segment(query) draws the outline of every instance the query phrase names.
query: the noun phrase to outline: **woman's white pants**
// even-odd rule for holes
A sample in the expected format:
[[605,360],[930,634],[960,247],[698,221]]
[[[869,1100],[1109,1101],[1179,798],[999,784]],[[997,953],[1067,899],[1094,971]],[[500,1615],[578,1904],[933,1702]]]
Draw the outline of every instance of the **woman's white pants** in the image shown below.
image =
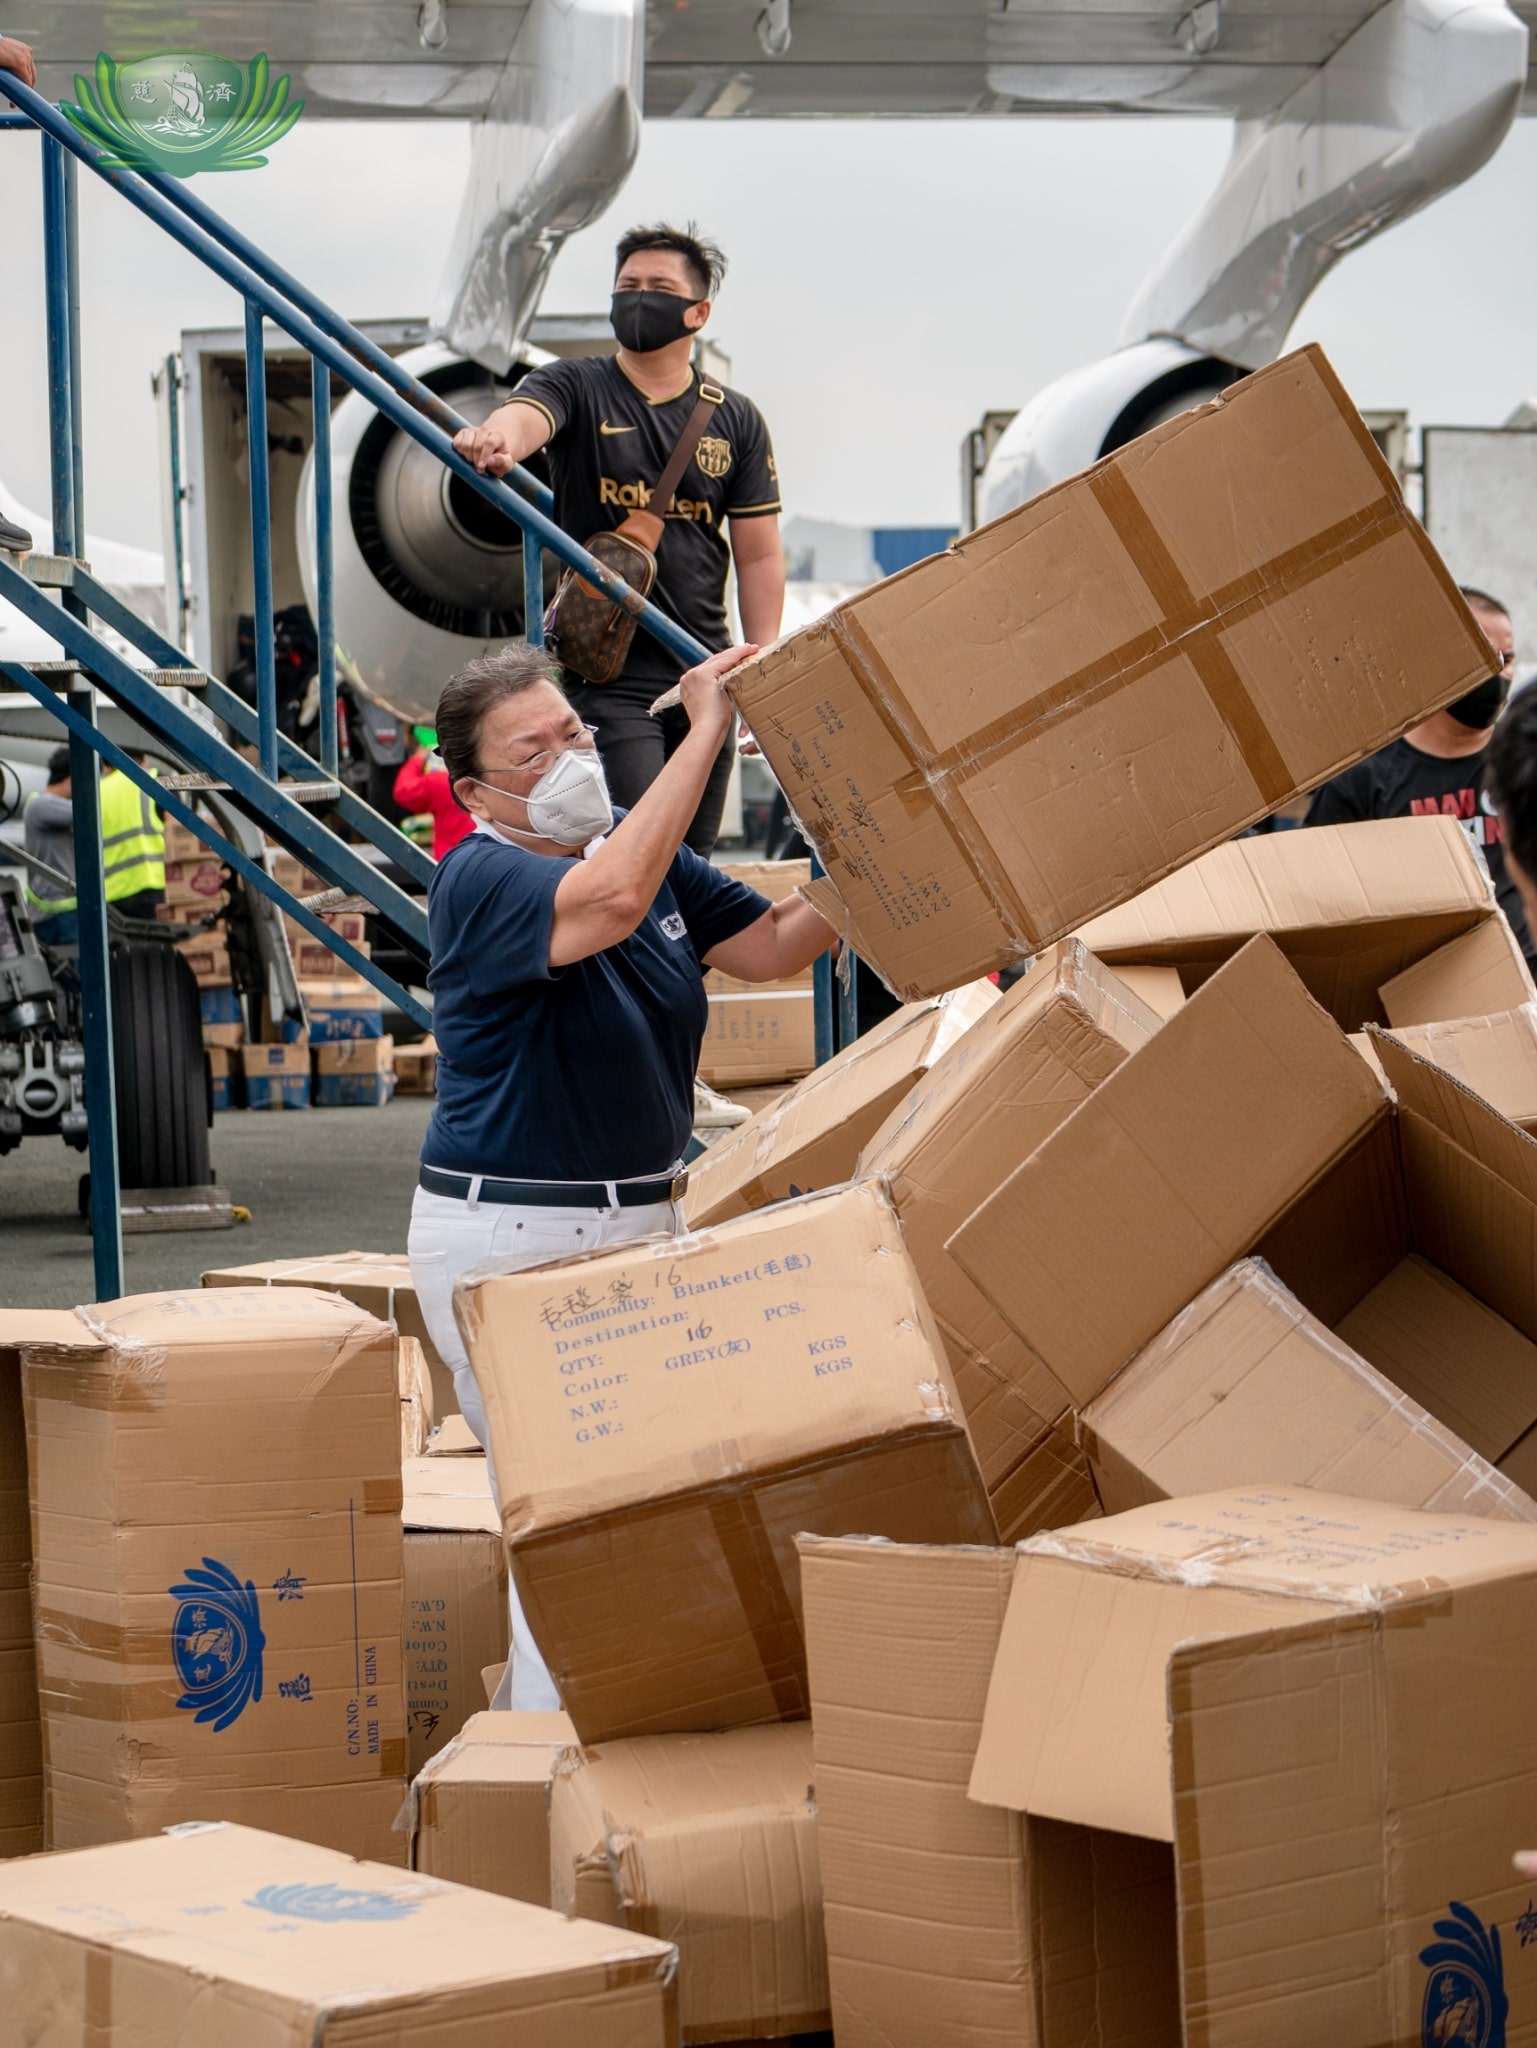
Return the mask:
[[[417,1188],[407,1246],[418,1304],[435,1348],[452,1371],[460,1407],[474,1435],[490,1454],[484,1404],[452,1311],[453,1283],[471,1267],[487,1263],[504,1272],[514,1272],[573,1254],[650,1235],[682,1231],[682,1211],[669,1200],[641,1207],[593,1209],[549,1206],[510,1206],[456,1199]],[[515,1588],[509,1581],[512,1629],[509,1664],[492,1707],[531,1710],[559,1708],[560,1697],[528,1628]],[[494,1460],[490,1464],[491,1488],[499,1503]]]

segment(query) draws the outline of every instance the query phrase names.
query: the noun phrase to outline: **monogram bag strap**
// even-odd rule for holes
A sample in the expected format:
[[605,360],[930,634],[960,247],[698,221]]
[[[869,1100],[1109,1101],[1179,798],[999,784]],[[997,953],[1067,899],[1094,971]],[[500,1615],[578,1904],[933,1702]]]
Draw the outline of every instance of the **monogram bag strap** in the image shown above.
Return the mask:
[[658,515],[663,518],[715,410],[724,401],[725,393],[719,386],[701,380],[696,403],[671,454],[653,495],[652,503],[660,508]]

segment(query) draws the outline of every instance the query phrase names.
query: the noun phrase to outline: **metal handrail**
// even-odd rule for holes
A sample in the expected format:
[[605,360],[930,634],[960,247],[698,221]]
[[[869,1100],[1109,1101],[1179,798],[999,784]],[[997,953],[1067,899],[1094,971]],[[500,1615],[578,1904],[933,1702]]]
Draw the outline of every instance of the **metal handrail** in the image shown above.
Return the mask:
[[[192,222],[183,191],[172,200],[137,174],[114,167],[81,138],[57,108],[8,73],[0,72],[0,89],[46,134],[109,184],[300,344],[502,513],[623,610],[687,666],[708,658],[707,649],[571,538],[545,514],[499,480],[484,475],[454,449],[449,432],[428,419],[353,353],[351,341],[344,347],[215,236]],[[333,325],[356,335],[340,317],[332,314]],[[233,238],[236,231],[220,222],[221,232]]]

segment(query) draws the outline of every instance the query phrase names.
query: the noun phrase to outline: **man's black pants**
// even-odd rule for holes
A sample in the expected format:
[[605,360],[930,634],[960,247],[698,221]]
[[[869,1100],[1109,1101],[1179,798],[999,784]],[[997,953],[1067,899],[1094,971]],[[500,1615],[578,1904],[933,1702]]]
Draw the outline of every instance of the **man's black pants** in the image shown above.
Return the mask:
[[[670,686],[666,681],[622,681],[609,685],[591,685],[567,675],[565,692],[580,717],[597,728],[597,741],[613,802],[620,807],[631,808],[650,786],[689,730],[688,714],[679,706],[653,719],[648,706]],[[736,742],[733,731],[721,748],[684,843],[708,859],[717,839]]]

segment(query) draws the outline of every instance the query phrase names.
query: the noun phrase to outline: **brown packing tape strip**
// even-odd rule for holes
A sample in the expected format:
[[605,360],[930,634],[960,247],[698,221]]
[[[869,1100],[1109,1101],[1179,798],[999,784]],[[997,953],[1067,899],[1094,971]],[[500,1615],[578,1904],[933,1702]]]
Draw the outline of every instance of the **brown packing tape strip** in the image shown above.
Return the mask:
[[832,613],[830,623],[844,659],[862,686],[868,703],[917,766],[912,774],[898,779],[894,793],[914,811],[924,796],[932,797],[941,822],[954,843],[973,880],[1013,937],[1027,940],[1032,927],[1030,913],[1007,876],[992,871],[987,843],[966,806],[954,803],[947,792],[933,788],[923,765],[928,750],[920,721],[870,639],[862,623],[845,609]]
[[24,1364],[24,1384],[32,1401],[52,1401],[96,1411],[154,1412],[165,1404],[161,1387],[143,1375],[115,1370],[105,1353],[90,1354],[96,1362],[87,1366],[68,1353],[28,1352]]
[[[1220,616],[1224,607],[1203,602],[1193,592],[1152,521],[1123,467],[1108,465],[1089,474],[1088,485],[1162,611],[1170,637],[1185,640],[1196,628]],[[1237,744],[1242,757],[1267,804],[1274,805],[1288,796],[1295,780],[1217,634],[1199,633],[1184,649],[1212,703]]]
[[749,1488],[735,1488],[714,1494],[709,1502],[712,1524],[780,1717],[799,1718],[809,1710],[804,1680],[805,1650],[801,1631],[781,1575],[756,1497]]
[[1217,590],[1201,603],[1198,616],[1168,619],[1069,675],[1033,702],[1027,714],[1012,710],[928,761],[927,773],[965,778],[1026,739],[1138,683],[1178,651],[1194,663],[1196,650],[1187,640],[1195,633],[1227,630],[1264,608],[1272,581],[1284,577],[1295,591],[1319,580],[1378,545],[1385,537],[1403,530],[1404,523],[1387,500],[1378,501]]
[[175,1683],[173,1661],[168,1650],[168,1631],[136,1629],[52,1608],[38,1608],[35,1625],[38,1643],[109,1657],[125,1666],[163,1670],[167,1687]]
[[365,1479],[363,1483],[363,1507],[365,1515],[382,1514],[400,1516],[403,1506],[403,1483],[399,1475],[384,1479]]

